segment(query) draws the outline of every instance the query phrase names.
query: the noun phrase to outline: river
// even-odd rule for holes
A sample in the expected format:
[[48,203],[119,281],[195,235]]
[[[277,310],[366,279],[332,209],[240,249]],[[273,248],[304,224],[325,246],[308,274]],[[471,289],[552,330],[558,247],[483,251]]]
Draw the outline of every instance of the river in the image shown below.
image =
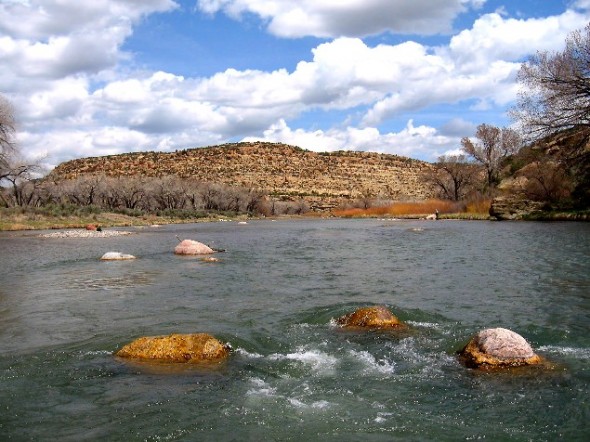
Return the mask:
[[[263,220],[244,223],[219,222],[130,229],[132,235],[108,238],[40,238],[40,232],[0,232],[0,440],[216,441],[405,440],[589,440],[590,434],[590,223],[574,223],[360,220]],[[207,332],[232,345],[232,357],[215,367],[199,367],[135,364],[117,359],[112,353],[138,336]],[[488,327],[506,327],[524,336],[538,353],[553,364],[554,369],[526,369],[507,372],[482,372],[462,367],[455,354],[475,332]],[[384,304],[410,327],[405,332],[344,332],[331,320],[362,306]],[[177,237],[195,239],[225,250],[216,264],[172,254]],[[109,250],[137,255],[134,261],[103,262],[98,259]]]

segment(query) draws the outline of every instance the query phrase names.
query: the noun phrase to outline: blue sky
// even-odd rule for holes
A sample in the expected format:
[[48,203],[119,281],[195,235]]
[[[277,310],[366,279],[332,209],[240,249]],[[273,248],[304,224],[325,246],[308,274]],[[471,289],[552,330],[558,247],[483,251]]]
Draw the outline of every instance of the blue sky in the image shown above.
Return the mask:
[[513,104],[519,87],[515,79],[521,62],[538,50],[561,50],[567,35],[590,22],[590,0],[144,0],[140,2],[129,0],[0,0],[0,93],[13,102],[19,126],[19,143],[24,154],[41,159],[49,168],[67,159],[145,150],[169,151],[246,140],[280,141],[316,151],[351,149],[391,153],[432,161],[441,155],[458,150],[462,136],[472,136],[477,124],[511,125],[506,113]]

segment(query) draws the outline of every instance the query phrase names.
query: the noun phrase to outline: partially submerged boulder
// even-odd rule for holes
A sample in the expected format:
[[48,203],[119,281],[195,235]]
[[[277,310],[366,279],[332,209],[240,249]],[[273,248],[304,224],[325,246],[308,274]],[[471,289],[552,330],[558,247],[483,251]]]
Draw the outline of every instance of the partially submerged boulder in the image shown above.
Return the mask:
[[180,255],[202,255],[216,253],[213,249],[206,245],[197,241],[187,239],[180,242],[174,249],[174,253]]
[[536,365],[542,362],[541,358],[535,353],[529,343],[520,335],[510,330],[503,328],[491,328],[482,330],[472,337],[469,342],[459,353],[463,361],[468,367],[475,368],[512,367],[528,365]]
[[104,260],[132,260],[137,258],[134,255],[126,254],[120,252],[110,251],[112,252],[107,252],[99,259]]
[[345,328],[358,328],[381,329],[406,327],[388,308],[381,306],[371,306],[362,308],[336,319],[336,323]]
[[223,344],[213,336],[205,333],[199,333],[195,334],[173,334],[166,336],[141,337],[121,348],[116,354],[117,357],[180,363],[189,363],[213,361],[219,361],[224,359],[230,354],[230,348],[228,344]]

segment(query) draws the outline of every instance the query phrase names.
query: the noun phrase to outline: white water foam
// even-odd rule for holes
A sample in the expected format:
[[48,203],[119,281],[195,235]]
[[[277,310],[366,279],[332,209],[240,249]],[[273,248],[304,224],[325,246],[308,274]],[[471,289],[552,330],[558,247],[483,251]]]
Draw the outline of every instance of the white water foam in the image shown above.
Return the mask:
[[590,349],[586,348],[562,347],[558,346],[546,345],[538,348],[539,352],[555,353],[575,357],[579,359],[590,359]]
[[294,398],[288,398],[288,402],[294,407],[300,409],[316,409],[320,410],[327,409],[331,406],[330,402],[323,400],[319,401],[315,401],[310,404],[307,404],[298,399]]
[[272,354],[268,356],[269,359],[281,361],[284,360],[297,361],[309,366],[314,372],[322,374],[328,374],[333,372],[338,360],[337,358],[321,351],[315,350],[307,350],[303,348],[298,348],[295,353],[283,354]]
[[282,403],[287,404],[299,411],[312,410],[325,410],[330,408],[333,404],[325,400],[312,401],[311,403],[304,402],[301,398],[293,397],[278,393],[276,388],[259,378],[250,378],[250,382],[252,386],[246,393],[246,396],[253,398],[270,398],[277,403]]
[[260,359],[264,357],[264,356],[258,353],[253,353],[241,348],[238,348],[234,351],[238,354],[242,355],[242,356],[254,359]]
[[382,359],[378,359],[367,351],[361,351],[349,350],[349,354],[357,361],[361,362],[365,367],[363,371],[366,374],[376,373],[381,374],[393,374],[395,371],[395,362]]
[[266,382],[259,378],[253,378],[249,380],[253,384],[253,388],[249,389],[246,393],[246,395],[251,396],[264,396],[268,397],[276,395],[276,388],[270,386]]
[[426,328],[435,329],[441,329],[441,325],[437,323],[435,323],[414,321],[409,320],[411,321],[407,321],[408,324],[413,326]]
[[112,351],[108,350],[93,350],[95,351],[91,351],[81,352],[82,356],[88,356],[107,355],[112,355],[113,353]]

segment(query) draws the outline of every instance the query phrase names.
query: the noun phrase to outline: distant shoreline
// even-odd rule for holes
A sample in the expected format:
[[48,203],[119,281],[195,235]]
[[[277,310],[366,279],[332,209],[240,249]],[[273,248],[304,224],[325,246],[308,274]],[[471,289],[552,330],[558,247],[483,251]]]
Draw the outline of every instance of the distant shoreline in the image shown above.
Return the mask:
[[[85,231],[88,225],[100,226],[104,228],[131,227],[147,227],[157,225],[184,224],[208,222],[231,221],[237,222],[250,220],[267,219],[283,220],[288,219],[332,219],[336,218],[347,219],[376,219],[399,220],[425,220],[428,214],[419,214],[391,216],[387,215],[335,216],[328,213],[323,214],[285,215],[273,217],[252,217],[245,215],[241,215],[234,217],[224,217],[217,215],[201,218],[189,218],[183,219],[150,215],[138,217],[106,212],[95,215],[78,217],[74,216],[60,217],[43,216],[36,214],[21,214],[7,216],[0,211],[0,232],[15,231],[50,230],[76,230]],[[546,213],[539,213],[522,221],[590,221],[590,212],[569,213],[565,212],[550,212]],[[456,220],[485,221],[496,220],[487,214],[471,213],[452,213],[448,214],[440,214],[439,220]],[[90,235],[96,237],[101,235]]]

